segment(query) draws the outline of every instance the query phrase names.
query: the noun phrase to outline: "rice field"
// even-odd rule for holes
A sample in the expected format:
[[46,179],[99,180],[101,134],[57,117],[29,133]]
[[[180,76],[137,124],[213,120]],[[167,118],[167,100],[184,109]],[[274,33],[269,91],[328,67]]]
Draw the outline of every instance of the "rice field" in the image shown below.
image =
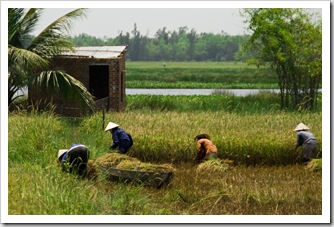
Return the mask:
[[[9,114],[8,123],[8,210],[8,215],[86,215],[231,215],[301,215],[322,215],[322,170],[317,167],[305,166],[296,159],[300,151],[291,149],[295,146],[295,134],[292,130],[301,121],[308,125],[319,141],[321,150],[322,137],[321,122],[321,112],[307,113],[274,111],[266,113],[252,114],[218,111],[179,112],[174,111],[135,110],[118,113],[108,113],[103,123],[102,113],[76,119],[61,118],[50,113],[22,113]],[[127,155],[140,161],[158,165],[172,165],[175,169],[175,175],[170,185],[159,190],[144,186],[110,181],[101,176],[91,178],[79,179],[62,171],[56,160],[58,149],[69,147],[73,143],[81,143],[87,145],[91,152],[90,163],[108,153],[108,148],[111,144],[111,135],[103,130],[108,121],[114,121],[131,134],[134,140],[134,145]],[[219,149],[219,158],[228,162],[223,170],[216,170],[197,165],[192,161],[196,154],[194,136],[201,133],[208,133]]]

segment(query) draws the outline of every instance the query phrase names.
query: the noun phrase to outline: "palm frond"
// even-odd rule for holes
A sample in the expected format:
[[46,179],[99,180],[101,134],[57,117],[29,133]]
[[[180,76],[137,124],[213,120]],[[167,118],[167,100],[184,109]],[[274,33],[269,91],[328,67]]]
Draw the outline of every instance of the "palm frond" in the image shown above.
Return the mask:
[[13,45],[14,46],[22,48],[26,48],[28,46],[31,41],[31,33],[36,27],[39,18],[42,11],[42,9],[29,9],[26,13],[24,9],[20,8],[10,8],[8,13],[8,32],[9,44]]
[[58,54],[64,50],[72,50],[72,43],[65,38],[71,28],[73,20],[81,18],[85,15],[85,9],[78,9],[68,13],[61,17],[56,20],[48,26],[35,38],[31,44],[28,49],[34,50],[34,52],[37,52],[46,56],[53,56]]
[[46,59],[35,53],[31,51],[25,49],[14,47],[16,46],[9,45],[8,48],[8,59],[9,69],[11,69],[14,65],[22,69],[22,71],[27,71],[25,72],[29,73],[29,71],[34,71],[41,68],[46,67],[49,63],[48,59]]
[[8,11],[8,62],[9,70],[8,77],[9,87],[8,91],[9,95],[9,106],[14,99],[14,95],[17,90],[28,85],[29,81],[32,84],[31,87],[39,88],[47,91],[48,89],[52,92],[62,96],[67,101],[71,99],[92,109],[94,108],[94,103],[93,98],[83,84],[64,72],[56,71],[44,71],[49,64],[50,58],[65,50],[71,50],[73,45],[67,38],[66,34],[71,27],[73,20],[85,16],[85,9],[78,9],[70,12],[56,20],[44,29],[37,37],[32,40],[31,32],[35,29],[43,9],[35,8],[28,9],[16,8],[10,8]]
[[24,12],[24,10],[20,8],[9,8],[8,11],[8,43],[13,45],[17,39],[18,38],[16,38],[19,31],[20,23],[21,25],[20,21],[23,16]]
[[46,28],[42,32],[41,34],[45,33],[44,32],[48,33],[49,30],[53,30],[52,31],[57,33],[58,32],[62,33],[63,32],[69,32],[71,28],[72,24],[72,21],[76,19],[81,19],[81,18],[86,16],[86,9],[80,8],[79,8],[68,13],[58,19],[52,23]]
[[23,34],[29,34],[34,31],[39,20],[40,16],[43,11],[43,9],[37,8],[32,8],[30,9],[29,9],[23,18],[22,23],[21,29]]
[[52,95],[56,95],[62,97],[67,100],[71,100],[78,103],[82,106],[87,106],[90,110],[94,110],[95,106],[94,102],[93,97],[82,83],[63,71],[55,71],[49,70],[51,71],[44,71],[30,78],[30,84],[32,89],[41,89],[42,91]]

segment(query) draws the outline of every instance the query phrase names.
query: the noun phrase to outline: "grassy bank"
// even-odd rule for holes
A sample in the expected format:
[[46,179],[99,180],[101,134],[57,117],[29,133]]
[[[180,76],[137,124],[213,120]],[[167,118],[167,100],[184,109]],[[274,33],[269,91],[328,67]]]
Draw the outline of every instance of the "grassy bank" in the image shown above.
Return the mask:
[[128,88],[269,88],[271,89],[278,88],[276,76],[267,68],[257,68],[254,66],[248,66],[244,63],[226,62],[154,62],[127,62],[126,65],[127,69],[126,82]]

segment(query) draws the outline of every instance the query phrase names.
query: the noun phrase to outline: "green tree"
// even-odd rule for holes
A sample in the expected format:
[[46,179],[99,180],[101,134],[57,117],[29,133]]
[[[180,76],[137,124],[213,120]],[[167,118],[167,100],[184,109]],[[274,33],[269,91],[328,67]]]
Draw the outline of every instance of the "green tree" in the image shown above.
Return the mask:
[[83,84],[65,72],[59,71],[53,71],[49,69],[53,57],[59,54],[63,51],[72,50],[72,43],[68,40],[66,35],[71,27],[71,22],[75,19],[85,16],[85,9],[80,9],[74,10],[59,18],[50,24],[34,38],[31,34],[36,27],[43,9],[32,8],[27,10],[20,8],[10,8],[8,11],[8,64],[9,68],[8,77],[8,105],[11,106],[16,98],[15,93],[22,88],[27,86],[32,89],[38,89],[49,94],[64,97],[62,98],[75,101],[82,105],[89,107],[92,111],[94,108],[94,103],[93,98]]
[[72,43],[76,45],[74,46],[102,46],[104,45],[104,41],[100,38],[97,38],[93,36],[84,33],[82,34],[81,34],[72,38],[69,38],[71,42]]
[[312,21],[312,15],[301,9],[275,8],[270,9],[245,9],[244,13],[249,23],[249,28],[253,33],[248,41],[244,46],[244,51],[255,53],[248,56],[259,60],[255,62],[268,62],[277,75],[280,89],[281,104],[281,108],[286,109],[292,108],[295,109],[311,109],[315,107],[317,100],[317,96],[322,77],[321,70],[322,65],[321,60],[321,49],[322,43],[321,24],[317,21]]

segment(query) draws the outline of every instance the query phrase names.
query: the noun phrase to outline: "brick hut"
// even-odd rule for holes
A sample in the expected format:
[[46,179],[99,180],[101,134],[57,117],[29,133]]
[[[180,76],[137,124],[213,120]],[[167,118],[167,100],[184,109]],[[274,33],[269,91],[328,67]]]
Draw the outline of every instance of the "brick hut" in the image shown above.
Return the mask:
[[[62,70],[81,82],[95,98],[96,106],[98,110],[105,109],[108,111],[122,111],[126,108],[125,95],[125,82],[126,72],[125,68],[126,46],[98,46],[94,47],[75,47],[75,52],[64,52],[53,59],[53,64],[51,68],[55,70]],[[74,103],[66,102],[54,96],[53,102],[56,106],[55,112],[67,116],[79,116],[88,112],[87,110],[81,109]],[[28,90],[28,99],[34,103],[38,102],[41,103],[41,101],[45,95]]]

